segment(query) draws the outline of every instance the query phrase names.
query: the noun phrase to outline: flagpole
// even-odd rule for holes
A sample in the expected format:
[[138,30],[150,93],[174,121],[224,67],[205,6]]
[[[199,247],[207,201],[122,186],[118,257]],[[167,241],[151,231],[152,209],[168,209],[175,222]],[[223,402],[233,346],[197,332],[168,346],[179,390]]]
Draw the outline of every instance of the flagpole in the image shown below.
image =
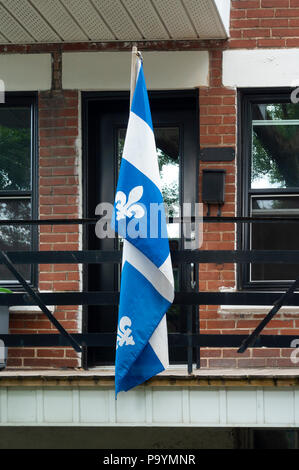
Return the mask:
[[[129,111],[130,113],[134,93],[136,85],[137,80],[138,68],[138,61],[139,55],[137,46],[134,45],[132,48],[131,59],[131,66],[130,87],[130,100]],[[126,240],[124,238],[123,243],[122,265],[121,270],[123,266],[125,259],[126,244]]]
[[133,46],[132,49],[131,68],[130,90],[130,110],[134,93],[136,85],[138,70],[138,59],[140,55],[138,51],[137,46]]

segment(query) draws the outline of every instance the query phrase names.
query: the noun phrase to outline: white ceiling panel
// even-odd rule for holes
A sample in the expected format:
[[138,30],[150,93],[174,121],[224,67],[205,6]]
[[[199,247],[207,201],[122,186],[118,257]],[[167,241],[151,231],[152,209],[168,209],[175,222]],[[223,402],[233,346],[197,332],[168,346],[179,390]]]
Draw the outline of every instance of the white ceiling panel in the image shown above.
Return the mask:
[[90,40],[95,41],[100,38],[105,38],[108,40],[114,40],[115,36],[107,26],[101,17],[100,12],[97,11],[90,1],[84,2],[81,0],[61,0],[63,4],[75,19],[84,31]]
[[63,6],[59,0],[30,0],[32,3],[41,14],[52,26],[59,35],[64,41],[86,41],[89,39],[86,35]]
[[22,43],[80,42],[131,41],[139,41],[146,40],[151,41],[172,39],[176,40],[201,39],[223,39],[228,37],[228,31],[230,8],[230,0],[0,0],[0,43]]
[[0,44],[7,44],[8,42],[7,38],[5,38],[1,33],[0,36]]
[[196,39],[198,36],[195,30],[183,4],[180,0],[153,0],[153,4],[154,4],[157,10],[172,38],[189,39]]
[[13,15],[20,23],[24,25],[37,42],[55,42],[60,40],[59,36],[55,32],[43,19],[33,6],[26,0],[21,1],[19,0],[5,0],[5,5]]
[[125,7],[134,20],[142,34],[144,39],[149,39],[153,38],[160,39],[170,39],[169,35],[166,28],[165,28],[161,19],[157,13],[152,3],[148,0],[122,0]]
[[117,40],[127,40],[129,36],[134,40],[141,40],[142,36],[140,32],[128,14],[120,0],[92,0],[94,4],[101,13],[105,19],[107,23],[113,31],[115,35]]
[[34,41],[33,37],[24,29],[18,21],[14,19],[12,15],[5,9],[0,2],[0,11],[1,25],[0,32],[7,38],[9,42],[16,43],[26,43]]
[[[218,16],[216,7],[211,0],[182,0],[186,9],[189,13],[191,20],[195,27],[199,37],[204,38],[215,37],[215,24],[217,25],[217,29],[219,32],[219,37],[221,37],[221,32],[224,29]],[[205,19],[203,22],[203,18]]]

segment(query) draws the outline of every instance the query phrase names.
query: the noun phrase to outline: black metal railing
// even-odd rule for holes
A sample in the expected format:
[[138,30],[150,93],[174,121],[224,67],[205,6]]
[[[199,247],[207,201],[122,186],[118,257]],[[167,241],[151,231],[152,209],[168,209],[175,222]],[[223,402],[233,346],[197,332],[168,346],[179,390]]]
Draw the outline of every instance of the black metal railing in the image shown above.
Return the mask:
[[[4,264],[23,287],[24,292],[8,293],[0,293],[0,305],[12,306],[38,305],[43,312],[57,329],[60,334],[0,334],[1,338],[7,347],[46,347],[71,346],[78,352],[83,347],[112,347],[116,340],[116,333],[68,333],[48,309],[45,305],[99,305],[106,306],[117,305],[119,300],[119,292],[93,292],[52,292],[42,293],[32,288],[14,266],[16,264],[76,264],[121,263],[121,251],[112,251],[85,250],[81,251],[22,251],[0,252],[0,264]],[[229,334],[204,334],[192,332],[190,318],[198,312],[194,310],[186,313],[189,317],[187,333],[169,333],[169,345],[176,347],[183,347],[187,349],[188,363],[188,372],[192,371],[193,348],[199,349],[203,347],[238,348],[238,352],[242,353],[249,347],[290,348],[293,340],[298,339],[297,335],[261,335],[262,330],[283,305],[299,306],[299,293],[295,292],[299,285],[299,280],[295,280],[284,293],[266,292],[175,292],[174,304],[194,306],[207,305],[250,305],[273,306],[268,314],[260,323],[251,335]],[[170,252],[174,264],[193,264],[197,270],[199,263],[261,263],[299,264],[299,250],[276,251],[272,250],[183,250]],[[282,223],[299,222],[299,218],[261,217],[257,218],[243,217],[204,217],[202,222],[241,223]],[[0,225],[48,225],[95,224],[97,219],[46,219],[42,220],[0,220]],[[178,219],[173,219],[169,222],[178,222]]]

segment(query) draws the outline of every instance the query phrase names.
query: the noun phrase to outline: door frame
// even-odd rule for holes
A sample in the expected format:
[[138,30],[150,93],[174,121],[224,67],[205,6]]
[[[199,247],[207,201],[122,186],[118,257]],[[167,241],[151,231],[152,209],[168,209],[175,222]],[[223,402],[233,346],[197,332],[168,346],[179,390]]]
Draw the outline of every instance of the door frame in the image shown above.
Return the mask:
[[[88,186],[89,176],[89,120],[88,116],[90,103],[98,101],[127,101],[129,106],[129,102],[130,93],[127,91],[81,91],[82,127],[82,172],[81,176],[82,198],[82,217],[87,219],[89,210]],[[167,99],[173,99],[175,104],[175,98],[193,98],[195,103],[194,114],[195,116],[194,125],[196,129],[195,136],[197,142],[197,146],[195,158],[195,165],[197,178],[195,178],[195,193],[196,203],[199,199],[199,155],[200,151],[199,132],[199,89],[189,89],[187,90],[176,90],[148,91],[150,102],[152,98],[156,100],[160,98]],[[88,305],[82,307],[82,333],[88,333]],[[88,276],[88,265],[84,264],[82,272],[83,276],[83,290],[87,292],[89,283]],[[82,250],[88,250],[88,235],[87,226],[83,224],[82,237]],[[88,370],[88,354],[87,347],[83,347],[82,360],[82,367]],[[196,329],[199,329],[199,317],[197,314],[196,319]],[[196,289],[198,286],[198,281],[196,278]],[[128,108],[128,117],[129,115],[129,107]]]

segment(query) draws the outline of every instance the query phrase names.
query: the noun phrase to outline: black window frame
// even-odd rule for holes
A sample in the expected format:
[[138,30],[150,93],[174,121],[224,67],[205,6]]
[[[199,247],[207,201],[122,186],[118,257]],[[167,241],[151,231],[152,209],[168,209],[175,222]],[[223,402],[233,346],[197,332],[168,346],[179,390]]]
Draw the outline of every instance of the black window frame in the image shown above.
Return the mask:
[[[0,197],[5,196],[6,199],[15,198],[18,196],[28,197],[29,195],[31,202],[31,219],[38,219],[38,173],[39,169],[38,160],[38,92],[5,92],[5,102],[0,104],[0,109],[6,107],[16,107],[27,106],[31,108],[31,190],[25,191],[0,191]],[[14,291],[23,291],[23,287],[16,281],[0,280],[0,285],[4,287],[12,289]],[[38,265],[33,264],[30,271],[31,275],[29,280],[27,280],[32,287],[37,287],[38,283]],[[32,234],[31,250],[33,251],[38,250],[39,240],[37,226],[31,226]]]
[[[299,195],[299,186],[295,188],[250,189],[250,179],[251,175],[250,170],[252,150],[251,140],[252,125],[252,105],[256,104],[271,103],[291,103],[291,98],[292,88],[284,87],[271,88],[250,88],[238,89],[237,94],[237,111],[238,115],[237,126],[237,189],[237,216],[250,217],[250,195],[262,196],[273,195],[277,196],[282,195]],[[285,290],[293,282],[280,280],[274,281],[254,281],[250,280],[250,264],[242,264],[237,266],[237,290],[261,290],[274,291]],[[237,225],[237,248],[241,250],[250,250],[250,224],[245,223]]]

